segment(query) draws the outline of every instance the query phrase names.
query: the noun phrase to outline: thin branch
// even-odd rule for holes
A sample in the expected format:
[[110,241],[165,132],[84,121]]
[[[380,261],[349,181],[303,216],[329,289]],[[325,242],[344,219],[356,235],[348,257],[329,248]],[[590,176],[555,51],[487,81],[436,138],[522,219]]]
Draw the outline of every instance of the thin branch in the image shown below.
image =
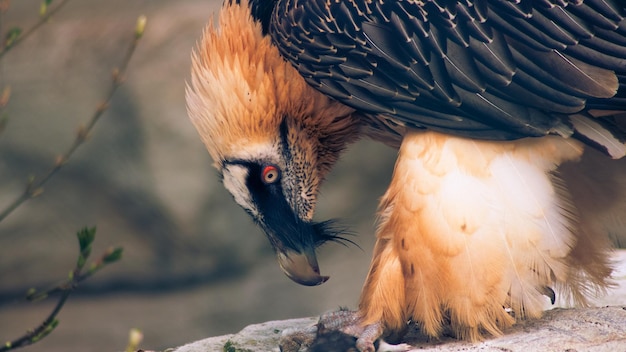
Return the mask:
[[41,292],[35,291],[27,293],[26,299],[30,301],[37,301],[45,299],[48,297],[58,293],[74,289],[78,284],[84,281],[108,264],[117,260],[121,257],[122,249],[121,247],[111,247],[98,260],[92,263],[86,272],[82,273],[82,267],[78,268],[79,265],[77,265],[78,270],[75,269],[70,276],[71,277],[70,281],[66,281],[56,286]]
[[36,328],[28,331],[25,335],[13,341],[5,343],[4,345],[0,346],[0,352],[3,352],[27,346],[36,342],[47,336],[58,324],[58,320],[56,318],[73,289],[65,289],[55,307],[45,320]]
[[[8,119],[5,111],[9,101],[10,95],[10,86],[6,85],[4,79],[4,62],[0,59],[0,88],[2,91],[2,97],[0,97],[0,136],[5,129]],[[5,15],[9,8],[10,4],[10,0],[0,0],[0,33],[4,33],[4,21]],[[4,50],[6,44],[4,40],[0,40],[0,50]]]
[[143,34],[145,23],[145,17],[141,16],[138,20],[133,41],[131,43],[119,67],[113,70],[111,84],[102,103],[99,104],[86,126],[81,126],[78,131],[74,141],[65,153],[57,157],[53,165],[43,176],[29,180],[22,194],[6,207],[0,214],[0,222],[27,200],[40,195],[43,191],[43,186],[65,165],[75,152],[87,139],[90,133],[103,114],[108,108],[114,94],[123,82],[127,67]]
[[12,42],[8,45],[3,44],[0,50],[0,60],[8,52],[16,46],[26,39],[31,35],[43,25],[56,13],[65,5],[71,0],[63,0],[56,6],[41,16],[38,22],[11,41]]
[[[80,245],[80,253],[75,267],[66,281],[50,289],[40,292],[33,290],[27,294],[26,298],[30,301],[37,301],[48,297],[53,294],[60,292],[61,296],[53,309],[41,324],[34,329],[28,331],[22,336],[12,341],[6,343],[0,346],[0,352],[4,352],[23,347],[36,343],[48,335],[55,329],[59,322],[57,317],[72,292],[77,288],[79,283],[83,281],[105,266],[120,259],[122,254],[121,247],[108,249],[98,260],[94,262],[88,267],[87,271],[83,273],[83,269],[91,251],[91,245],[95,237],[95,228],[81,230],[77,234]],[[81,241],[86,238],[86,242]]]

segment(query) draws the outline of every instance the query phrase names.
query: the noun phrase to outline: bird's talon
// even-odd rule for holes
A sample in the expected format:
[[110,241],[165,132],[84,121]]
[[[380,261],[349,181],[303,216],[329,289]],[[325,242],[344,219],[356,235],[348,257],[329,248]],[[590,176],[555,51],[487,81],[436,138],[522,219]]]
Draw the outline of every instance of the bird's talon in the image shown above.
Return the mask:
[[375,346],[374,345],[371,341],[363,341],[360,339],[358,339],[356,344],[357,348],[360,352],[375,352],[376,350]]
[[318,334],[333,330],[339,330],[347,334],[354,336],[360,334],[357,332],[352,332],[353,329],[350,329],[358,326],[359,318],[357,312],[341,309],[337,311],[332,311],[325,313],[321,315],[317,325],[318,327]]
[[361,317],[358,312],[342,310],[325,313],[321,316],[317,326],[318,330],[317,335],[318,340],[322,336],[333,334],[337,332],[351,336],[355,338],[356,350],[363,352],[372,352],[376,351],[379,340],[383,333],[382,324],[376,323],[365,326],[361,324]]

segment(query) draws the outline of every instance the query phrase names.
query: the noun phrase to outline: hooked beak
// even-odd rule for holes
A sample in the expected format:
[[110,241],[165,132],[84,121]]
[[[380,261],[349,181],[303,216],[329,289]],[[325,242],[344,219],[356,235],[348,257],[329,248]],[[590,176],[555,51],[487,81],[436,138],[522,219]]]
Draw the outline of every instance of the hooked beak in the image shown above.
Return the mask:
[[321,276],[314,248],[307,248],[301,253],[291,250],[277,251],[277,257],[280,267],[286,275],[296,283],[307,286],[315,286],[320,285],[328,280],[329,276]]
[[328,241],[340,241],[344,239],[337,235],[337,231],[332,225],[333,221],[317,222],[306,222],[294,217],[284,217],[282,222],[270,221],[274,226],[267,226],[267,222],[261,224],[265,231],[267,236],[275,250],[280,268],[290,279],[299,284],[307,286],[313,286],[320,285],[327,281],[330,277],[321,275],[315,251],[316,248]]

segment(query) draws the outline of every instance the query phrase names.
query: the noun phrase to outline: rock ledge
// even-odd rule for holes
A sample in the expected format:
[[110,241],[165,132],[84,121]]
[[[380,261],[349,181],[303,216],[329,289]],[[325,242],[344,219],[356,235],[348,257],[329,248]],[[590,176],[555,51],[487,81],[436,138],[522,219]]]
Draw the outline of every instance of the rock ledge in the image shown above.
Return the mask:
[[[436,341],[428,341],[416,334],[410,334],[406,342],[414,346],[414,351],[499,351],[515,352],[540,351],[579,352],[587,351],[598,352],[611,352],[626,351],[626,306],[608,306],[603,308],[555,309],[547,311],[541,319],[522,322],[507,330],[503,336],[473,344],[446,338]],[[173,349],[172,352],[218,352],[279,351],[278,342],[284,329],[305,328],[316,323],[318,318],[303,318],[262,323],[248,326],[236,334],[208,338]]]

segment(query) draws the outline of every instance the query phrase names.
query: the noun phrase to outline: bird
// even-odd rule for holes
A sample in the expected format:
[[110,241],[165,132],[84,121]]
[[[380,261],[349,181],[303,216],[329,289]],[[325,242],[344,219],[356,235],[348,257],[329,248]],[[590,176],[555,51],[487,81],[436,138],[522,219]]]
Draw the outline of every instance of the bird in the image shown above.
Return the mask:
[[330,314],[323,324],[355,337],[359,351],[374,351],[374,342],[385,335],[401,333],[410,322],[435,339],[448,327],[457,338],[475,341],[500,334],[520,319],[539,318],[547,304],[554,303],[556,294],[578,304],[589,304],[589,298],[611,286],[610,242],[574,200],[559,172],[562,166],[578,162],[584,152],[600,154],[610,162],[626,155],[626,5],[620,0],[226,0],[216,20],[211,19],[192,53],[191,75],[186,87],[187,111],[219,174],[225,188],[266,234],[283,272],[296,283],[311,286],[322,284],[329,278],[321,274],[315,251],[324,243],[345,240],[334,222],[314,220],[320,187],[344,150],[366,137],[398,149],[390,184],[380,200],[372,259],[356,310]]

